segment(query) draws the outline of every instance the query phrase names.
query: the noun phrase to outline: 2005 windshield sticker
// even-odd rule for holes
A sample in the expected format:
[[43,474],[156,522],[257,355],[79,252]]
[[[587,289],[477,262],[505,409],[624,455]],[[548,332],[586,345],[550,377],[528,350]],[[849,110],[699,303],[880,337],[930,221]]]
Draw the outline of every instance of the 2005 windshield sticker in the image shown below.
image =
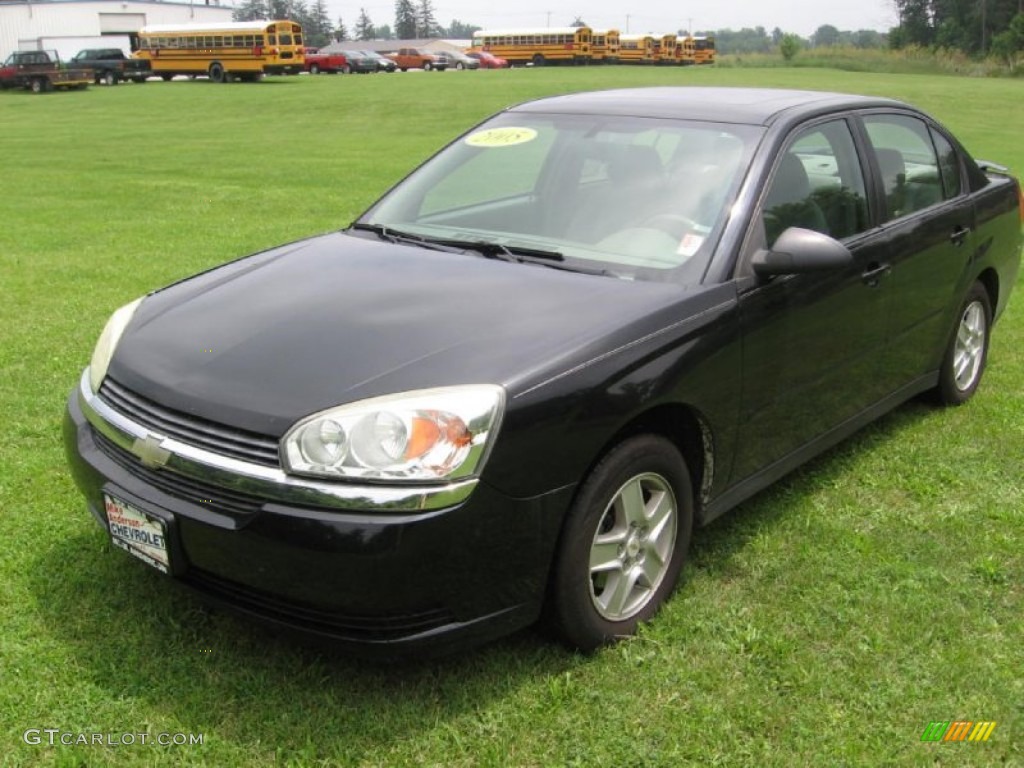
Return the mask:
[[466,137],[465,142],[468,146],[489,148],[506,147],[526,143],[535,139],[539,133],[533,128],[507,126],[509,127],[492,128],[478,131]]

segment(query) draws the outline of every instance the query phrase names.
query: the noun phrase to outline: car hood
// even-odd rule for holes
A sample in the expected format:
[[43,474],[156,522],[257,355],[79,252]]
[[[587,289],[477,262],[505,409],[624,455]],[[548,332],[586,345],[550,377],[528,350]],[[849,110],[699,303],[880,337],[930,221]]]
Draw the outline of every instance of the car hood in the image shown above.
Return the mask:
[[338,404],[389,393],[455,384],[492,383],[503,385],[512,395],[667,324],[676,313],[666,311],[687,292],[678,285],[636,282],[375,241],[335,232],[245,258],[183,281],[150,295],[140,306],[121,339],[109,369],[109,376],[135,392],[175,410],[277,437],[302,417]]

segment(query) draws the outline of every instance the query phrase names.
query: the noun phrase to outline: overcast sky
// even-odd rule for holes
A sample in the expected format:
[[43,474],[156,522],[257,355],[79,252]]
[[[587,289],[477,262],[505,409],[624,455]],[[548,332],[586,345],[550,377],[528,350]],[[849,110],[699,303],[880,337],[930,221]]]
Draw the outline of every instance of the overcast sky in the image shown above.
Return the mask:
[[[727,28],[764,27],[769,33],[776,27],[808,37],[821,25],[830,24],[841,30],[873,29],[885,32],[897,23],[893,0],[536,0],[523,0],[486,3],[463,0],[434,0],[437,19],[445,27],[454,19],[491,29],[528,27],[567,26],[578,16],[594,28],[613,28],[634,33],[663,31],[670,32],[688,28],[692,20],[693,28],[701,31]],[[354,26],[362,6],[375,25],[394,24],[394,0],[327,0],[334,21],[340,15],[351,30]]]

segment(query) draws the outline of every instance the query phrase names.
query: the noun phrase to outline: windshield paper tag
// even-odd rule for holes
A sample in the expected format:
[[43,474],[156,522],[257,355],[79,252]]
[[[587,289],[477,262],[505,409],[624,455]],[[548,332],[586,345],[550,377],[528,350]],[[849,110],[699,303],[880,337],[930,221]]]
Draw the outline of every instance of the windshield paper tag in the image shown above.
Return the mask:
[[691,233],[687,233],[682,239],[676,251],[678,255],[686,257],[691,257],[697,253],[704,241],[704,237]]
[[475,147],[506,147],[526,143],[535,139],[538,135],[535,129],[523,127],[502,127],[483,130],[473,133],[464,140],[467,145]]

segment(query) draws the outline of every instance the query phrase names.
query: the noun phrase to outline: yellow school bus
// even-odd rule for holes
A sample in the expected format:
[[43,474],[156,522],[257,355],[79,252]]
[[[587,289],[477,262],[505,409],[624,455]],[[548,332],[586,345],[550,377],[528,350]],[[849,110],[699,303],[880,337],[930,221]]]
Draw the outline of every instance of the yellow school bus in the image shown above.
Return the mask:
[[138,48],[134,53],[135,57],[149,60],[153,73],[169,80],[176,75],[206,76],[213,82],[229,82],[235,79],[254,81],[266,74],[298,74],[304,67],[303,35],[300,24],[287,20],[167,25],[152,25],[144,27],[138,32]]
[[621,63],[644,64],[655,63],[655,38],[651,35],[621,35],[619,58]]
[[676,51],[676,60],[678,64],[685,66],[696,64],[696,51],[694,38],[687,36],[678,39]]
[[479,30],[473,34],[471,52],[484,51],[508,60],[511,65],[531,63],[535,66],[563,63],[582,64],[591,61],[592,31],[589,27],[489,30]]
[[659,37],[655,37],[655,62],[659,64],[677,64],[677,36],[674,34],[666,34]]
[[611,64],[619,63],[620,31],[613,29],[599,30],[595,28],[592,32],[592,39],[591,52],[593,61]]
[[693,37],[695,53],[695,58],[694,60],[696,64],[713,64],[715,61],[715,43],[713,38],[709,36],[705,37]]

